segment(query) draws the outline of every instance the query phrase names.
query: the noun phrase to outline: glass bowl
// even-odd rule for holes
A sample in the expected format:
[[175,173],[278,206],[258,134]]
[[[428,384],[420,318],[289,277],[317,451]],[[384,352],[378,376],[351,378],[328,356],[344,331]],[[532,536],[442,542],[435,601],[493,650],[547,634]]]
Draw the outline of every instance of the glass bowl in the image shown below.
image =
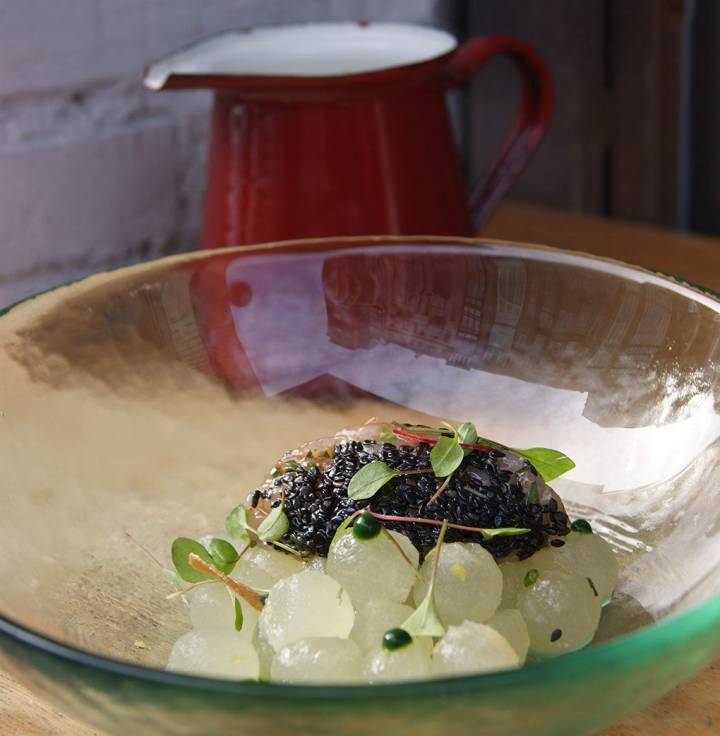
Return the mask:
[[[447,238],[374,238],[307,241],[183,255],[96,276],[16,305],[1,318],[0,483],[0,665],[22,683],[60,708],[110,733],[177,734],[519,734],[579,736],[605,726],[663,694],[707,663],[720,649],[720,416],[719,412],[720,302],[710,294],[639,268],[547,248]],[[514,446],[553,446],[573,456],[578,468],[554,484],[574,514],[588,518],[614,545],[622,562],[621,583],[592,647],[512,672],[395,685],[314,687],[232,682],[167,673],[162,670],[173,640],[190,625],[163,574],[172,538],[218,531],[228,510],[245,497],[283,450],[373,416],[404,421],[472,420],[482,434]]]

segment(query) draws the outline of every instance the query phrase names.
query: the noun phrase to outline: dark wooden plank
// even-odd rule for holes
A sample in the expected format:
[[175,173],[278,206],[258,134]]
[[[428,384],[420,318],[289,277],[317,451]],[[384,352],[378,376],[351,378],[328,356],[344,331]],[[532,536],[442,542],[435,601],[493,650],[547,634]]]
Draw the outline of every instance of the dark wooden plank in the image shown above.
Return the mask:
[[[566,0],[549,3],[528,3],[521,0],[486,0],[481,3],[467,3],[465,25],[469,34],[510,33],[531,42],[546,59],[556,82],[556,107],[553,123],[544,144],[514,188],[512,196],[532,202],[672,226],[678,225],[683,137],[681,118],[684,91],[683,58],[684,30],[690,7],[687,0]],[[483,170],[512,115],[518,91],[514,71],[507,62],[492,62],[473,84],[469,95],[466,131],[471,172],[476,177]]]
[[[513,196],[540,204],[600,212],[603,197],[602,164],[606,123],[604,39],[605,0],[564,0],[560,2],[529,3],[525,0],[484,0],[464,3],[467,15],[465,25],[468,35],[512,34],[534,45],[546,59],[556,83],[556,105],[554,118],[548,134],[540,149],[513,189]],[[472,84],[467,106],[466,131],[469,166],[473,178],[477,178],[487,166],[513,116],[518,102],[519,86],[515,70],[507,60],[498,59],[489,63]]]
[[689,227],[700,232],[720,234],[720,134],[720,3],[716,0],[696,0],[695,19],[693,26],[692,80],[691,95],[691,158]]
[[683,23],[689,6],[684,0],[637,0],[622,2],[615,0],[611,5],[614,9],[610,19],[614,43],[611,48],[613,69],[611,127],[609,136],[612,165],[608,214],[676,227],[678,219],[681,135]]

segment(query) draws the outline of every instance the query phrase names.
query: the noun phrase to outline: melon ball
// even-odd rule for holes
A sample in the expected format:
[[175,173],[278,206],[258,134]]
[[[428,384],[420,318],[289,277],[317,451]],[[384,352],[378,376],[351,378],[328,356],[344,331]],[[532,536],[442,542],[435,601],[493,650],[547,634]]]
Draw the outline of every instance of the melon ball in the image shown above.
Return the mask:
[[332,637],[311,637],[296,641],[281,648],[272,659],[271,668],[271,679],[278,682],[293,683],[318,683],[337,684],[359,682],[363,680],[363,656],[357,645],[349,639]]
[[533,570],[539,571],[549,569],[555,566],[548,550],[544,549],[537,552],[525,560],[512,559],[501,563],[499,567],[503,577],[503,589],[500,608],[517,608],[517,598],[520,592],[525,589],[526,575]]
[[377,647],[369,653],[366,659],[364,671],[367,679],[372,683],[378,682],[407,681],[428,678],[431,672],[431,654],[428,648],[421,642],[415,640],[406,645],[390,652],[382,647]]
[[271,545],[258,544],[245,552],[233,569],[230,576],[249,587],[261,590],[270,590],[277,581],[305,570],[302,560],[296,556],[281,551]]
[[541,571],[536,581],[518,595],[517,607],[526,623],[530,639],[530,651],[537,656],[552,656],[583,647],[591,641],[597,629],[601,613],[600,599],[594,595],[585,578],[559,570]]
[[498,611],[487,621],[487,625],[494,629],[499,633],[512,645],[516,652],[521,664],[525,663],[530,642],[527,626],[519,611],[515,609],[504,609]]
[[[199,630],[220,627],[234,629],[235,625],[235,596],[221,583],[210,583],[197,586],[187,593],[185,597],[189,604],[190,616],[193,627]],[[253,636],[259,615],[258,611],[243,599],[238,598],[243,614],[243,624],[239,633],[249,638]]]
[[410,561],[406,560],[384,531],[369,539],[358,539],[351,529],[347,529],[330,549],[327,560],[327,572],[340,583],[349,595],[356,607],[360,607],[364,602],[375,599],[382,599],[401,603],[405,601],[416,579],[416,572],[419,560],[419,553],[407,537],[396,532],[389,532]]
[[259,675],[259,663],[258,656],[250,640],[231,629],[216,629],[194,630],[180,637],[173,645],[167,666],[168,670],[184,672],[204,676],[238,680],[256,680]]
[[276,651],[285,646],[301,639],[316,637],[331,637],[348,638],[354,622],[354,612],[349,596],[333,578],[313,570],[306,570],[278,581],[272,588],[259,618],[260,635],[265,638]]
[[364,603],[356,610],[354,625],[350,636],[358,645],[363,652],[368,652],[381,646],[383,636],[387,630],[399,627],[413,612],[412,608],[404,604],[386,600],[371,600]]
[[270,669],[272,660],[275,654],[275,652],[271,645],[259,634],[259,627],[256,627],[253,639],[253,644],[257,653],[259,662],[259,679],[266,681],[270,679]]
[[611,598],[618,581],[619,565],[616,557],[610,544],[599,535],[595,533],[572,532],[559,540],[565,543],[560,547],[551,546],[547,551],[552,559],[554,565],[570,573],[574,573],[591,581],[602,605],[607,603]]
[[316,555],[305,561],[305,569],[309,569],[317,571],[323,573],[327,573],[326,564],[326,558],[322,557],[318,555]]
[[518,668],[521,663],[515,650],[505,638],[490,626],[470,621],[464,621],[461,625],[449,627],[447,632],[435,645],[432,663],[432,671],[435,676],[448,676],[477,673],[483,673]]
[[[435,603],[440,618],[446,626],[460,624],[466,620],[484,622],[494,614],[500,604],[503,581],[503,577],[492,555],[479,544],[457,542],[442,545],[435,584]],[[420,605],[428,590],[432,574],[436,551],[431,549],[420,570],[420,578],[414,588],[413,594],[416,605]]]

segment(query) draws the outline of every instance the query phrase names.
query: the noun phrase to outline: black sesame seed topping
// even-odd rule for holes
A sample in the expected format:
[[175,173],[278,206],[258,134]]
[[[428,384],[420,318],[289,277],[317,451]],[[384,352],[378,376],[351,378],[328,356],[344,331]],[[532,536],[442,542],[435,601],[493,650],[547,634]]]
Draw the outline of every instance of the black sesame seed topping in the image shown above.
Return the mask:
[[[353,441],[336,445],[329,463],[323,468],[286,463],[284,471],[261,496],[268,498],[284,490],[289,529],[283,540],[299,550],[326,556],[336,529],[348,515],[363,508],[387,515],[422,517],[482,528],[521,527],[531,529],[529,533],[517,536],[500,536],[486,541],[477,533],[448,529],[445,541],[468,541],[480,543],[498,559],[514,553],[519,559],[526,559],[548,543],[548,535],[566,535],[569,530],[567,516],[559,510],[553,498],[543,505],[529,502],[516,474],[497,467],[505,455],[499,451],[474,450],[468,453],[441,496],[429,508],[426,504],[437,490],[440,482],[433,473],[397,476],[370,499],[354,501],[347,497],[347,488],[352,477],[360,468],[374,460],[381,460],[396,470],[430,469],[430,444],[424,443],[413,446],[368,440],[363,442]],[[435,545],[438,533],[437,526],[384,521],[386,528],[406,534],[422,555]]]
[[560,639],[562,635],[562,630],[560,629],[556,629],[554,630],[553,630],[550,636],[550,641],[554,643]]
[[554,547],[558,548],[563,546],[565,545],[565,541],[560,539],[554,539],[550,541],[550,544]]

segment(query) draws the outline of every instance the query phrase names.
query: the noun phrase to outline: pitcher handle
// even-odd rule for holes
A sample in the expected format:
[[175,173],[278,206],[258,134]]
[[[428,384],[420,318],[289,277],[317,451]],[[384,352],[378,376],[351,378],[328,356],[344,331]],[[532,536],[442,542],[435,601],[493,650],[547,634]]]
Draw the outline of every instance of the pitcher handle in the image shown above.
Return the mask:
[[461,86],[485,61],[499,54],[507,54],[514,63],[523,81],[522,101],[516,117],[487,173],[473,189],[470,199],[470,207],[474,227],[477,232],[489,215],[511,186],[541,142],[549,123],[553,108],[553,82],[545,62],[533,48],[513,37],[502,35],[493,35],[471,39],[462,44],[449,59],[446,69],[449,87]]

